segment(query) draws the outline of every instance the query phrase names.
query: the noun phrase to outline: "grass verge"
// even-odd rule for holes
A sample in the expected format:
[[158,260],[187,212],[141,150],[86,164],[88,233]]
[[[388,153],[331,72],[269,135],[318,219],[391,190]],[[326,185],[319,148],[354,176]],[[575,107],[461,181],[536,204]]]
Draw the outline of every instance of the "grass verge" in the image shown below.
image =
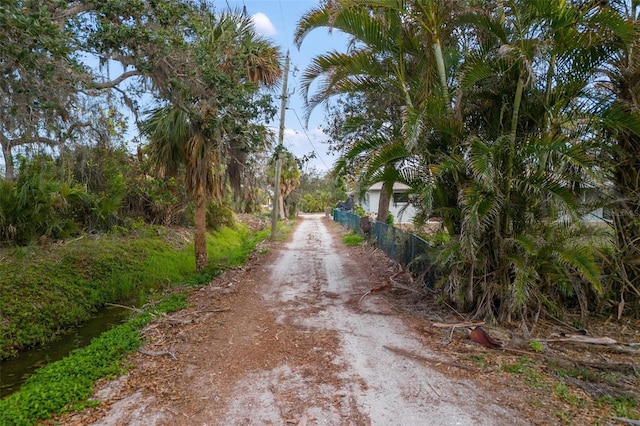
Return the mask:
[[76,350],[62,360],[48,365],[40,369],[25,382],[20,391],[0,400],[0,424],[10,426],[34,425],[40,420],[50,418],[53,414],[78,409],[88,405],[87,400],[92,395],[94,382],[100,378],[120,374],[123,370],[122,359],[127,354],[137,349],[141,343],[139,331],[158,314],[176,311],[187,306],[185,294],[178,294],[167,298],[156,307],[104,333],[85,347]]
[[[151,253],[142,260],[131,254],[117,243],[116,247],[123,250],[126,258],[131,262],[130,269],[124,268],[118,269],[119,273],[128,275],[127,282],[138,282],[145,276],[164,282],[169,287],[185,284],[184,276],[187,284],[182,293],[176,293],[164,299],[154,308],[103,334],[86,347],[73,351],[68,357],[39,369],[23,385],[19,391],[0,401],[0,425],[32,425],[55,414],[81,409],[93,403],[87,400],[92,395],[94,382],[103,377],[116,376],[124,371],[123,360],[126,354],[136,350],[142,342],[139,331],[158,314],[172,312],[185,308],[189,287],[208,282],[212,276],[225,267],[239,266],[244,263],[255,246],[269,234],[268,229],[254,233],[242,224],[213,233],[208,236],[208,246],[211,267],[203,274],[194,275],[193,244],[178,250],[164,246],[156,253]],[[126,246],[131,248],[138,244],[149,246],[150,242],[127,238]],[[184,272],[174,271],[163,277],[162,272],[166,268],[184,268]],[[122,280],[103,280],[100,285],[106,285]],[[189,260],[189,266],[181,266],[184,259]],[[97,265],[104,265],[105,261],[97,261]],[[135,264],[141,269],[134,269]],[[111,253],[110,248],[105,251]]]
[[348,233],[343,236],[343,243],[348,246],[356,246],[361,244],[364,240],[365,239],[353,231],[349,233]]
[[[231,228],[225,228],[207,235],[210,266],[203,274],[194,275],[195,264],[192,244],[162,228],[154,227],[139,229],[125,235],[121,232],[94,239],[83,238],[51,249],[39,247],[24,248],[3,260],[0,266],[0,360],[15,355],[21,350],[51,341],[68,328],[87,319],[106,303],[122,303],[142,305],[154,294],[183,283],[200,284],[208,281],[222,269],[242,264],[257,242],[267,235],[268,231],[253,233],[244,225],[239,224]],[[182,245],[176,247],[176,239],[182,240]]]

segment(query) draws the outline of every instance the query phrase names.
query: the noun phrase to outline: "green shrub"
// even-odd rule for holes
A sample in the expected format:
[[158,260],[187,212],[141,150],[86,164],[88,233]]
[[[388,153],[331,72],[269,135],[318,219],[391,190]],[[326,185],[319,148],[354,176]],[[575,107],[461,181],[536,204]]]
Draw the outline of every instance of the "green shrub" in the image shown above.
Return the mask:
[[219,204],[215,202],[210,202],[207,207],[207,213],[206,220],[207,226],[209,230],[216,230],[220,229],[224,227],[233,227],[235,223],[234,213],[232,209],[228,206],[224,204]]
[[75,234],[80,230],[80,223],[76,214],[77,206],[83,204],[88,198],[86,191],[82,186],[64,181],[51,171],[50,160],[43,156],[39,156],[31,160],[21,159],[18,178],[15,182],[0,182],[0,244],[7,245],[25,245],[34,243],[38,239],[42,240],[66,238]]
[[394,223],[394,217],[392,213],[388,213],[388,214],[385,220],[385,223],[392,226]]

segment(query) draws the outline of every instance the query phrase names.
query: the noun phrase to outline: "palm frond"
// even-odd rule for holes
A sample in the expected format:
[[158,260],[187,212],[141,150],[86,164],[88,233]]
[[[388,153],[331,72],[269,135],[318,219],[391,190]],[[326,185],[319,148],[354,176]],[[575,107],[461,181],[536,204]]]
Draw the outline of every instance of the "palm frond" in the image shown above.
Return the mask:
[[147,137],[149,141],[145,149],[149,156],[150,162],[167,175],[175,175],[178,169],[186,160],[186,145],[190,137],[189,126],[189,120],[185,112],[179,108],[170,106],[166,106],[150,111],[147,119],[141,122],[140,127],[141,133]]

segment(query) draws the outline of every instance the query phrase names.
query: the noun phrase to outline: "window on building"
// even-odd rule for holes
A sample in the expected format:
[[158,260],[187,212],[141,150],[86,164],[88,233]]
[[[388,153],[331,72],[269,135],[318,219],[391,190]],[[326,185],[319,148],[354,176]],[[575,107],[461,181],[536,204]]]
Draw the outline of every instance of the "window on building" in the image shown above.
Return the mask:
[[393,199],[394,203],[408,203],[409,201],[408,194],[405,192],[394,192],[393,195]]

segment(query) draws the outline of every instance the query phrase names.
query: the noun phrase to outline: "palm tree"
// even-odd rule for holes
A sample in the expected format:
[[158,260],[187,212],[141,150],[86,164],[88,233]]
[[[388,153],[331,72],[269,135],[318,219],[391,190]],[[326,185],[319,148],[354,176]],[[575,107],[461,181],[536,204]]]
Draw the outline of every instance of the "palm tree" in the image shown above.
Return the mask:
[[412,158],[402,139],[397,139],[393,142],[384,136],[376,134],[360,139],[346,152],[337,161],[333,171],[339,174],[349,174],[357,176],[357,185],[360,189],[360,196],[373,184],[382,182],[382,188],[377,211],[378,220],[385,222],[389,212],[389,205],[394,183],[401,182],[409,185],[411,181],[406,176],[411,176],[412,166]]
[[[604,24],[611,18],[594,3],[575,5],[571,3],[533,0],[483,2],[484,9],[470,9],[474,2],[375,0],[338,1],[309,13],[299,24],[296,40],[300,41],[313,28],[330,25],[354,36],[353,48],[346,54],[332,53],[318,57],[304,75],[307,83],[319,81],[320,91],[309,99],[310,108],[337,94],[394,88],[389,94],[402,102],[405,112],[403,119],[403,142],[408,152],[418,159],[420,167],[412,167],[415,190],[421,193],[421,204],[443,218],[450,240],[439,252],[438,263],[444,270],[442,286],[456,301],[479,316],[507,320],[531,317],[533,312],[557,307],[559,289],[577,300],[584,315],[587,311],[586,293],[600,291],[599,275],[593,252],[579,242],[581,204],[574,190],[588,180],[597,183],[600,176],[590,150],[596,122],[584,100],[593,84],[594,71],[612,50]],[[383,174],[386,164],[378,163]]]
[[[316,57],[305,71],[302,81],[304,95],[307,100],[307,118],[313,109],[333,97],[344,96],[359,96],[367,107],[360,111],[356,119],[370,128],[377,127],[378,134],[365,136],[349,147],[338,162],[335,172],[359,175],[357,184],[364,190],[378,179],[384,184],[378,208],[378,217],[382,220],[387,217],[392,186],[399,179],[398,167],[402,167],[403,156],[409,152],[400,146],[404,143],[401,136],[403,125],[401,110],[414,104],[410,90],[419,84],[415,79],[424,67],[419,41],[410,28],[402,24],[403,10],[400,3],[394,8],[372,7],[363,1],[353,2],[341,1],[312,10],[301,19],[296,30],[295,40],[299,47],[310,31],[322,27],[336,28],[352,36],[354,45],[348,54],[334,52]],[[319,83],[319,90],[310,97],[308,91],[313,83]],[[347,133],[357,134],[363,130],[350,128]],[[372,121],[382,124],[371,127]],[[387,150],[384,145],[394,146]]]
[[277,49],[255,34],[250,19],[242,15],[226,13],[217,18],[211,17],[200,24],[198,37],[193,47],[191,64],[194,68],[189,71],[190,79],[178,81],[169,105],[154,110],[140,128],[149,140],[148,150],[153,163],[166,173],[175,173],[182,168],[185,174],[185,186],[195,203],[195,254],[197,271],[202,271],[208,261],[206,246],[206,208],[210,199],[221,201],[224,187],[225,162],[231,146],[229,141],[238,141],[226,135],[236,135],[238,126],[248,126],[247,106],[260,84],[274,85],[280,76],[280,54]]
[[337,106],[331,110],[329,123],[325,128],[331,138],[332,149],[341,153],[334,167],[334,174],[350,177],[352,185],[358,187],[361,197],[372,184],[382,182],[382,189],[378,207],[377,216],[383,222],[388,215],[389,205],[394,183],[399,182],[406,183],[401,172],[410,167],[412,156],[403,142],[401,103],[385,94],[375,93],[357,93],[347,95],[349,98],[341,99]]
[[284,199],[298,187],[300,180],[302,174],[294,155],[283,147],[277,149],[277,152],[275,156],[271,158],[270,165],[267,173],[270,180],[275,180],[275,162],[279,156],[281,163],[281,167],[279,189],[278,199],[280,219],[285,220],[287,216],[287,210],[285,210],[285,206]]
[[[453,223],[448,228],[451,239],[439,249],[438,263],[443,269],[441,285],[452,298],[479,316],[509,321],[519,317],[526,331],[526,319],[534,312],[559,309],[558,292],[576,298],[584,316],[588,311],[586,293],[602,291],[594,251],[584,243],[586,230],[580,222],[581,206],[576,188],[584,184],[587,176],[592,184],[598,182],[599,174],[592,153],[593,139],[590,132],[596,122],[583,102],[597,66],[607,55],[609,47],[603,40],[600,24],[604,20],[593,7],[523,0],[502,2],[505,8],[495,8],[499,13],[478,13],[461,19],[482,43],[466,53],[455,82],[458,86],[453,103],[462,121],[458,137],[460,148],[425,164],[429,169],[424,198],[440,200],[438,210]],[[439,136],[446,127],[430,116],[433,133]]]
[[612,205],[612,222],[615,233],[615,249],[611,257],[614,272],[612,276],[615,290],[619,293],[619,315],[624,311],[626,298],[635,300],[635,316],[640,310],[640,222],[637,218],[640,213],[640,87],[638,83],[640,79],[640,4],[636,1],[612,1],[611,7],[625,24],[618,26],[619,45],[615,55],[604,70],[610,84],[604,85],[608,90],[603,120],[605,131],[612,141],[611,155],[613,164],[612,182],[615,188],[615,196]]
[[220,153],[213,144],[204,137],[201,124],[195,119],[191,118],[185,111],[177,107],[170,105],[153,110],[141,125],[141,132],[148,137],[149,142],[146,148],[151,163],[165,176],[175,176],[182,168],[184,172],[184,181],[187,192],[195,202],[195,218],[194,216],[196,270],[201,271],[206,265],[208,261],[206,247],[206,207],[209,200],[213,195],[220,199],[222,190],[220,183],[220,175],[216,176],[214,165],[221,164]]

